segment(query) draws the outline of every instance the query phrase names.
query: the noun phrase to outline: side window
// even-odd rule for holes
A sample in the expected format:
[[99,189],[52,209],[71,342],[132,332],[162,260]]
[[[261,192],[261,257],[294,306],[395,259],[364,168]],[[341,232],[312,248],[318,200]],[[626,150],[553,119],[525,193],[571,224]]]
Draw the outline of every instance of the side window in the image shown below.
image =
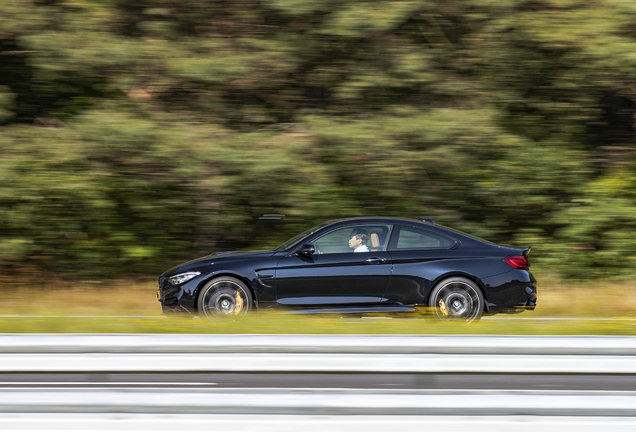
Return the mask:
[[316,248],[316,253],[323,254],[343,253],[352,252],[348,246],[348,242],[351,230],[351,227],[335,229],[312,242]]
[[430,231],[407,227],[395,227],[397,228],[391,243],[390,250],[402,250],[425,249],[432,249],[449,248],[455,244],[455,241],[444,236],[434,233]]
[[316,253],[323,254],[344,253],[365,252],[386,251],[391,225],[356,225],[339,228],[329,232],[312,242],[316,248]]

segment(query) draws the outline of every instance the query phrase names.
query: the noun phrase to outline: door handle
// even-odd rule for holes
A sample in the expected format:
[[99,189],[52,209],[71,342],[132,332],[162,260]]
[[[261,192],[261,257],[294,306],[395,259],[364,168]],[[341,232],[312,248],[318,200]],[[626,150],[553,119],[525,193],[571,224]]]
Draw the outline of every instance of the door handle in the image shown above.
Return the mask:
[[378,264],[386,262],[386,259],[384,258],[372,257],[369,258],[365,261],[370,264]]

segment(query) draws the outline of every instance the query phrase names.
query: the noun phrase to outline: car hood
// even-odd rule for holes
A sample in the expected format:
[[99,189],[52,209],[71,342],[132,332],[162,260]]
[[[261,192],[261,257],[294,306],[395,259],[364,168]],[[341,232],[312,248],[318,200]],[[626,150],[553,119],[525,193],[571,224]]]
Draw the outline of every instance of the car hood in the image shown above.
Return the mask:
[[209,265],[232,260],[249,260],[269,257],[277,252],[274,251],[230,251],[215,253],[182,263],[164,272],[161,276],[171,276],[175,274],[185,272],[205,265]]

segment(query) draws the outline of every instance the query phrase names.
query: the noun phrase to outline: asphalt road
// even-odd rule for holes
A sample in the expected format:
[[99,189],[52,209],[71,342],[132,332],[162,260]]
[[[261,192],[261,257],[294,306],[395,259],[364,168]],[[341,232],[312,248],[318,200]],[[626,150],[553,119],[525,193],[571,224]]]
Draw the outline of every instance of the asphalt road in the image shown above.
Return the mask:
[[17,388],[129,388],[134,389],[157,388],[187,389],[343,389],[420,390],[525,390],[556,391],[636,391],[636,376],[621,374],[614,375],[584,374],[561,375],[545,374],[453,374],[427,373],[414,374],[324,373],[312,374],[294,373],[5,373],[0,375],[0,389]]

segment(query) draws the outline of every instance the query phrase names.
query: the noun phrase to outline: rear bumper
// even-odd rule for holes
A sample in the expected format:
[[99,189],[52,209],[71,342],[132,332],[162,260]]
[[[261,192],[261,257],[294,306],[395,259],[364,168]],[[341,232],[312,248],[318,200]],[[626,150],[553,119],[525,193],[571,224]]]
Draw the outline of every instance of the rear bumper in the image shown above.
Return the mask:
[[524,306],[522,307],[526,310],[533,310],[536,308],[537,298],[536,292],[532,292],[528,300]]
[[535,282],[535,286],[529,286],[524,289],[529,296],[527,300],[524,304],[514,306],[515,311],[522,311],[527,310],[531,311],[535,310],[537,301],[536,284]]
[[487,309],[489,314],[504,313],[518,313],[528,310],[535,310],[537,303],[537,281],[529,271],[525,270],[515,270],[484,280],[490,285],[486,291],[487,301],[488,306]]

